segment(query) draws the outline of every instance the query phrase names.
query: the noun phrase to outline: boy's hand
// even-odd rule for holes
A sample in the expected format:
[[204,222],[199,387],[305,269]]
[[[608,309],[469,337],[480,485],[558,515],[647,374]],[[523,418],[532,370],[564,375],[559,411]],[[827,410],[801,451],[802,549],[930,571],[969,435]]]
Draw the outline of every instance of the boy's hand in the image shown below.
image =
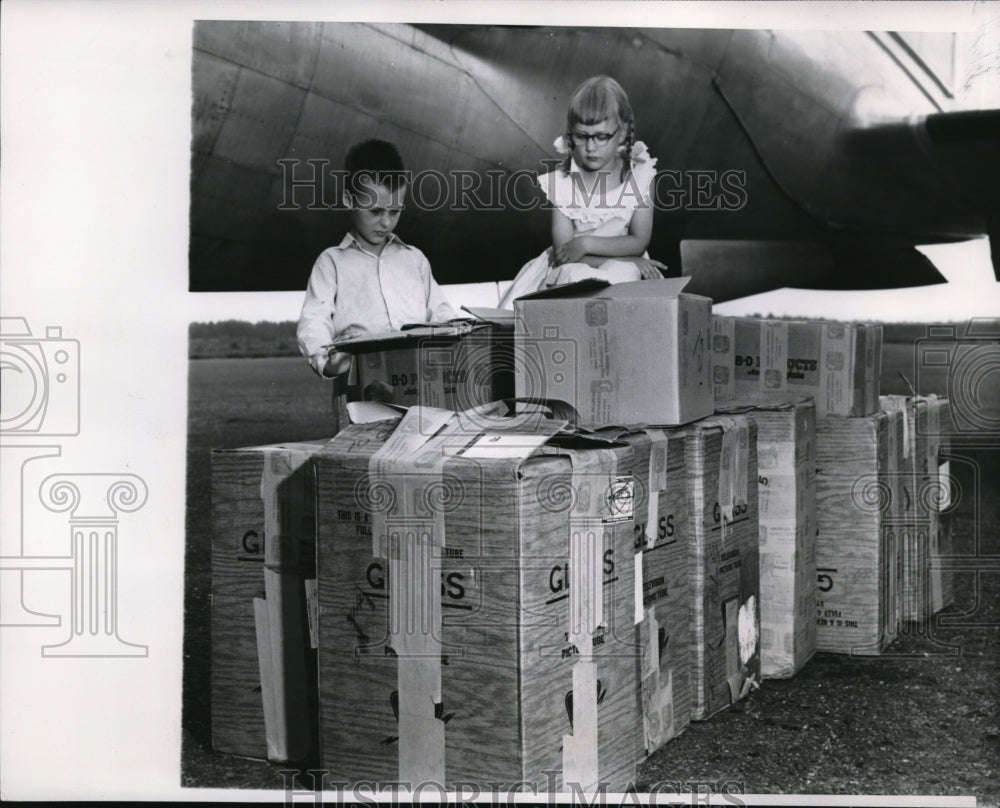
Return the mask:
[[351,366],[352,355],[347,353],[334,351],[329,354],[323,373],[324,377],[333,377],[341,375],[348,372]]
[[579,262],[581,258],[588,253],[586,236],[579,236],[571,239],[564,244],[553,247],[552,256],[554,265],[558,266],[567,263]]

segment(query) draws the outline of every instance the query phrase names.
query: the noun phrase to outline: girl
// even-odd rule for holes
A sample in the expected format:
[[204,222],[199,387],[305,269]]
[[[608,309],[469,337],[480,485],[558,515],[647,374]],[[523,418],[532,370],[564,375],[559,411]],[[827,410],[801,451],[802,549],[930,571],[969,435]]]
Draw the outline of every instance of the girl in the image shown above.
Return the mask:
[[599,278],[615,282],[661,277],[667,266],[644,255],[652,232],[651,186],[657,161],[649,156],[644,143],[635,141],[633,113],[625,92],[614,79],[600,75],[584,81],[573,94],[567,114],[567,133],[555,140],[555,148],[566,157],[560,169],[540,176],[537,181],[552,205],[552,247],[523,267],[501,300],[500,307],[510,309],[514,299],[545,287],[590,278]]

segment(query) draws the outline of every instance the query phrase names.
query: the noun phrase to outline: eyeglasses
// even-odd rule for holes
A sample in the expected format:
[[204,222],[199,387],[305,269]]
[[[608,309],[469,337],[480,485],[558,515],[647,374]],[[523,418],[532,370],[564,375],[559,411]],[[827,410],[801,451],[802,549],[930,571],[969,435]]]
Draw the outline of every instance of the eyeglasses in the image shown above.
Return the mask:
[[572,132],[568,133],[569,140],[575,144],[579,142],[585,145],[591,141],[598,146],[605,146],[618,132],[620,128],[616,128],[612,133],[598,133],[588,134],[577,132]]

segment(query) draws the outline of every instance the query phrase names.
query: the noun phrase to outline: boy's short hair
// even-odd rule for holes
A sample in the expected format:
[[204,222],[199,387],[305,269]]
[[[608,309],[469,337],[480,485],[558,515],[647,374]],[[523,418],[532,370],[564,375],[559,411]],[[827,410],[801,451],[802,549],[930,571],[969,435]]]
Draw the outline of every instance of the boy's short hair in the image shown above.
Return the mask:
[[364,193],[359,182],[360,178],[367,178],[378,186],[384,186],[393,192],[408,184],[408,178],[398,151],[392,143],[377,139],[370,139],[351,146],[345,158],[346,190],[353,195],[360,195]]

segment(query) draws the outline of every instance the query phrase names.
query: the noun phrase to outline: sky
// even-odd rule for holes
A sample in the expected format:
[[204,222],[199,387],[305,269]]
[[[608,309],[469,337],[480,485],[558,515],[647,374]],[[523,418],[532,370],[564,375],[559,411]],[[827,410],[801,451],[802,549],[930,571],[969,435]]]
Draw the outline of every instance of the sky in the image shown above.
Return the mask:
[[[965,320],[973,317],[1000,316],[1000,284],[994,279],[987,238],[960,243],[928,246],[920,248],[948,280],[947,284],[906,289],[855,291],[826,291],[783,289],[717,305],[713,310],[726,315],[772,315],[890,322],[944,322]],[[234,319],[254,322],[298,320],[304,292],[191,293],[185,303],[192,322],[214,322]],[[445,293],[459,306],[469,297],[470,291],[445,286]],[[476,305],[492,305],[484,298],[486,284],[475,284]]]

